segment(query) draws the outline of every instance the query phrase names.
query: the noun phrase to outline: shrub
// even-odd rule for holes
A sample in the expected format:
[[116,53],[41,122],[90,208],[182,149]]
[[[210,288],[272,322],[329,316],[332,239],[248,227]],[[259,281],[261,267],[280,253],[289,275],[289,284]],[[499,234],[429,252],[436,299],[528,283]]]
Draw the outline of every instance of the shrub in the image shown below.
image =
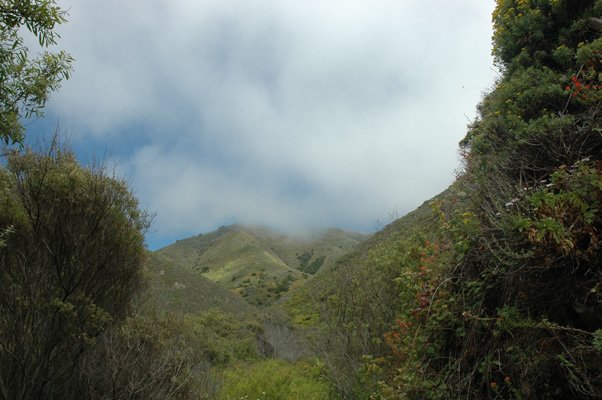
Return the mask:
[[136,315],[130,316],[122,326],[107,330],[100,338],[93,351],[87,353],[81,360],[79,398],[86,398],[98,400],[120,399],[143,400],[161,400],[171,398],[182,400],[203,399],[214,399],[221,384],[221,376],[213,372],[204,348],[206,340],[205,335],[199,329],[194,317],[189,317],[173,312],[159,312],[155,310],[142,309]]
[[[602,228],[602,142],[600,121],[602,92],[602,42],[597,31],[589,28],[590,17],[599,15],[601,1],[525,0],[498,0],[494,16],[494,55],[503,75],[478,108],[479,116],[460,145],[467,165],[456,186],[470,200],[441,211],[443,235],[450,250],[430,256],[428,248],[419,270],[409,248],[397,258],[401,305],[397,310],[397,321],[383,337],[390,350],[385,357],[372,353],[365,358],[364,373],[378,382],[375,398],[456,398],[471,399],[494,398],[519,399],[555,398],[576,399],[601,397],[600,330],[602,326],[602,275],[599,233]],[[387,265],[379,260],[375,270]]]
[[336,398],[330,392],[328,384],[322,379],[320,367],[307,362],[290,363],[285,361],[272,359],[263,361],[252,365],[235,367],[226,373],[223,389],[219,394],[218,399],[230,400],[235,399],[286,400],[332,400]]
[[0,379],[0,395],[6,399],[31,399],[64,398],[80,356],[108,326],[124,317],[131,298],[143,285],[142,264],[145,260],[144,233],[150,224],[147,214],[139,210],[137,201],[124,181],[111,174],[105,165],[82,167],[68,147],[61,145],[56,135],[49,145],[8,151],[0,172],[0,229],[3,233],[3,244],[0,248]]

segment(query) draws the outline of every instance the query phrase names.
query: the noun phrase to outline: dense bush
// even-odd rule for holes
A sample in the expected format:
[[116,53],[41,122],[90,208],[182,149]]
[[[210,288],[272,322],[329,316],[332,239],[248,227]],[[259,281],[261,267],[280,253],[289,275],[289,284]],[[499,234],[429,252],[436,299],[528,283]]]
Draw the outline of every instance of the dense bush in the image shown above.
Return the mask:
[[[478,107],[479,115],[460,144],[466,167],[447,199],[432,204],[439,223],[436,232],[426,227],[423,233],[405,234],[377,249],[368,271],[355,275],[371,281],[385,270],[389,279],[380,280],[385,293],[391,293],[391,275],[398,284],[394,318],[382,312],[384,319],[363,330],[370,333],[365,343],[383,342],[388,351],[376,346],[365,347],[362,374],[348,373],[356,382],[363,383],[363,396],[375,398],[456,399],[508,398],[521,399],[557,398],[572,399],[602,398],[602,349],[600,345],[602,333],[602,254],[599,236],[602,225],[602,56],[602,40],[594,20],[602,11],[602,1],[585,0],[498,0],[494,16],[494,54],[502,74],[497,84]],[[358,323],[375,320],[363,302],[345,301],[330,309],[334,318],[357,313],[340,326],[349,326],[354,334]],[[387,321],[389,331],[379,336],[376,328]],[[365,298],[370,302],[379,298],[371,294]]]
[[183,315],[173,312],[163,312],[142,307],[122,325],[108,330],[99,338],[97,345],[83,356],[79,363],[79,386],[75,398],[101,400],[117,399],[162,400],[171,398],[180,400],[213,399],[221,386],[222,379],[219,373],[215,372],[207,352],[208,341],[204,329],[196,317]]
[[[327,375],[327,379],[343,398],[364,398],[370,386],[376,383],[378,377],[368,376],[361,367],[369,359],[380,360],[387,355],[389,349],[382,336],[391,329],[391,323],[399,314],[400,310],[410,306],[402,293],[407,282],[400,278],[400,267],[409,273],[409,267],[405,265],[410,251],[414,255],[422,253],[406,238],[417,237],[423,244],[427,239],[425,232],[434,231],[439,224],[428,205],[424,205],[406,217],[377,233],[373,239],[365,243],[369,246],[360,245],[351,255],[340,259],[333,270],[313,282],[314,289],[312,294],[315,304],[319,305],[322,323],[322,330],[313,334],[314,351],[322,358]],[[407,292],[411,297],[414,293]]]
[[36,148],[5,150],[4,164],[0,170],[0,227],[3,242],[0,249],[0,395],[6,399],[28,399],[67,398],[80,357],[106,328],[124,317],[133,294],[143,286],[142,265],[145,259],[143,244],[145,231],[149,223],[147,215],[138,209],[138,202],[128,189],[124,181],[111,174],[104,166],[82,167],[68,147],[60,145],[56,137],[49,145]]
[[433,268],[426,267],[413,303],[414,313],[400,312],[400,318],[386,338],[392,350],[383,366],[371,360],[368,372],[384,376],[379,388],[393,396],[423,398],[600,398],[602,365],[598,339],[602,321],[602,299],[598,294],[602,278],[598,233],[602,225],[600,106],[602,90],[599,33],[588,27],[599,1],[557,1],[499,0],[494,16],[494,52],[504,75],[479,107],[480,114],[461,144],[467,167],[457,187],[470,195],[470,202],[459,202],[443,216],[445,237],[451,244],[444,254],[434,254]]

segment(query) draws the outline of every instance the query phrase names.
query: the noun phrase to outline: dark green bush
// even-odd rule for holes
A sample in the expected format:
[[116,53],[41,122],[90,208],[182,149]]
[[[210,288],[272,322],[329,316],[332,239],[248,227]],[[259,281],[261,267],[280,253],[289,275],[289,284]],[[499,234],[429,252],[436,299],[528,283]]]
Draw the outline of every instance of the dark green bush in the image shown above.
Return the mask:
[[82,167],[68,147],[60,145],[56,136],[49,145],[37,148],[7,150],[0,171],[0,229],[3,241],[0,252],[0,397],[7,399],[34,399],[67,398],[79,357],[95,343],[96,339],[107,327],[124,318],[131,298],[143,286],[142,265],[145,259],[144,234],[149,225],[147,214],[139,210],[138,203],[123,180],[111,174],[105,166]]

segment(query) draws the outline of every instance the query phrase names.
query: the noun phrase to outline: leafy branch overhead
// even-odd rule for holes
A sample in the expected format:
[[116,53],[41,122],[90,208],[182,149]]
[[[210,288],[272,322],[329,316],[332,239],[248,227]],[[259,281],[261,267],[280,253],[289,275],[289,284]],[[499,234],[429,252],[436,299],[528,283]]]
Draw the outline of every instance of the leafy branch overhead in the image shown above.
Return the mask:
[[64,79],[68,79],[72,70],[72,57],[64,51],[53,52],[45,51],[32,58],[23,36],[24,28],[37,37],[40,47],[45,48],[56,45],[59,36],[55,31],[56,26],[66,22],[67,13],[58,7],[55,0],[1,0],[0,5],[0,139],[6,144],[23,142],[24,135],[23,119],[43,116],[43,110],[52,92],[57,90]]

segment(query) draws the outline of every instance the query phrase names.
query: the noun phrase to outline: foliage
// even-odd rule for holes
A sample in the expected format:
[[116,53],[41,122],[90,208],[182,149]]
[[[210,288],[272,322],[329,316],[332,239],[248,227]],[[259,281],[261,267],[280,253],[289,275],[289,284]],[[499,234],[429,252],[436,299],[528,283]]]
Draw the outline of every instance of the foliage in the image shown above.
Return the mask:
[[398,247],[395,259],[398,266],[399,295],[403,306],[397,310],[397,320],[382,337],[389,351],[383,356],[365,355],[362,373],[373,392],[372,398],[442,398],[451,391],[449,385],[441,371],[447,359],[446,345],[450,337],[466,335],[466,327],[454,312],[458,305],[458,300],[450,289],[453,277],[448,274],[461,259],[460,255],[467,247],[478,230],[478,223],[473,213],[467,212],[461,213],[453,212],[460,200],[455,196],[431,204],[438,219],[438,236],[433,236],[427,241],[423,235],[408,236],[389,247],[389,252]]
[[[314,277],[312,281],[313,290],[310,297],[315,305],[319,307],[323,329],[313,335],[314,351],[322,358],[328,381],[343,398],[363,398],[369,386],[375,383],[371,376],[367,378],[362,371],[363,355],[379,359],[387,354],[388,347],[384,340],[383,335],[390,330],[390,322],[395,319],[399,309],[403,308],[406,297],[400,297],[398,293],[403,292],[413,299],[414,293],[404,290],[406,283],[403,279],[399,279],[399,266],[409,257],[408,253],[413,246],[412,241],[407,239],[417,237],[423,244],[427,239],[423,232],[430,230],[438,223],[429,205],[425,204],[405,217],[378,232],[375,236],[338,261],[335,268]],[[415,248],[412,254],[420,255]]]
[[313,363],[309,361],[300,361],[293,363],[289,363],[282,360],[267,360],[250,366],[242,365],[234,367],[226,373],[224,386],[217,399],[228,399],[295,400],[321,400],[333,400],[337,398],[331,394],[329,386],[325,381],[319,363]]
[[303,273],[304,272],[314,275],[313,274],[317,273],[324,263],[326,257],[327,256],[323,255],[319,257],[318,257],[314,260],[306,267],[308,268],[303,269]]
[[84,353],[78,361],[77,368],[78,373],[74,379],[73,398],[110,399],[120,398],[137,399],[215,399],[223,384],[223,371],[231,366],[241,362],[260,362],[259,344],[267,334],[262,325],[249,319],[241,319],[239,314],[229,314],[227,309],[204,310],[200,309],[189,313],[174,310],[162,302],[152,288],[158,276],[150,276],[151,288],[136,299],[133,311],[123,324],[114,326],[103,333],[92,348]]
[[493,39],[493,52],[497,65],[503,69],[510,68],[507,72],[512,73],[514,68],[521,66],[526,67],[530,66],[555,68],[563,66],[555,56],[555,51],[561,46],[575,48],[578,43],[586,41],[591,35],[587,28],[587,19],[592,16],[596,16],[593,9],[594,0],[498,0],[493,15],[494,34]]
[[198,332],[202,332],[204,345],[203,350],[207,359],[212,365],[227,366],[240,361],[253,361],[259,359],[259,354],[256,342],[256,336],[262,333],[262,328],[257,322],[242,322],[230,315],[217,311],[211,311],[203,313],[194,319]]
[[37,38],[40,46],[47,47],[55,44],[59,36],[54,30],[55,26],[66,22],[66,12],[56,6],[56,0],[3,0],[0,4],[0,139],[7,144],[11,142],[21,143],[24,135],[24,129],[19,119],[43,116],[43,109],[51,93],[59,88],[62,80],[70,77],[72,58],[63,51],[53,53],[46,51],[37,58],[29,58],[29,49],[25,44],[25,40],[21,35],[25,28]]
[[261,319],[263,330],[257,337],[260,353],[264,358],[268,357],[293,361],[298,360],[308,354],[308,348],[305,334],[309,331],[300,326],[294,327],[289,317],[278,309],[269,309]]
[[311,252],[307,251],[297,256],[297,258],[299,261],[299,268],[302,272],[306,268],[309,262],[310,261],[314,254]]
[[5,166],[0,169],[0,228],[3,233],[4,244],[0,249],[0,384],[0,394],[7,399],[40,399],[60,397],[70,384],[70,377],[80,356],[110,324],[124,317],[133,294],[143,286],[142,265],[145,259],[143,234],[150,224],[147,215],[138,209],[138,203],[123,180],[109,174],[106,166],[82,167],[68,147],[61,146],[56,137],[47,147],[7,151]]
[[[330,308],[330,315],[345,321],[338,326],[350,327],[351,336],[342,342],[354,347],[355,352],[332,348],[330,357],[344,359],[348,365],[364,356],[360,374],[347,373],[358,388],[354,397],[431,399],[482,398],[531,399],[542,398],[598,398],[602,397],[600,337],[602,326],[602,274],[599,236],[602,225],[602,141],[600,119],[602,95],[602,44],[599,30],[590,20],[602,11],[602,2],[590,0],[498,0],[494,16],[493,52],[503,75],[478,107],[479,115],[460,144],[466,167],[454,187],[455,194],[433,205],[438,225],[403,234],[377,248],[365,275],[354,275],[380,286],[391,309],[376,311],[371,303],[381,299],[365,290],[366,282],[343,286],[342,292]],[[387,320],[388,330],[377,335]],[[368,322],[364,330],[358,329],[359,322]],[[361,343],[383,343],[366,347]],[[338,330],[334,337],[345,338]],[[371,316],[378,311],[382,319]]]
[[161,400],[170,398],[181,399],[210,399],[214,397],[221,384],[219,373],[214,372],[204,352],[205,338],[194,319],[174,312],[160,312],[143,308],[139,312],[128,318],[122,326],[110,329],[103,334],[92,351],[86,353],[79,363],[79,375],[80,386],[77,392],[78,398],[104,399],[120,399]]
[[593,166],[589,158],[585,158],[568,167],[563,165],[551,175],[549,182],[545,180],[539,188],[526,188],[529,193],[525,196],[523,209],[516,219],[514,225],[516,229],[527,234],[529,242],[548,248],[553,248],[557,254],[588,260],[597,253],[600,248],[598,237],[602,194],[602,163],[599,159]]

